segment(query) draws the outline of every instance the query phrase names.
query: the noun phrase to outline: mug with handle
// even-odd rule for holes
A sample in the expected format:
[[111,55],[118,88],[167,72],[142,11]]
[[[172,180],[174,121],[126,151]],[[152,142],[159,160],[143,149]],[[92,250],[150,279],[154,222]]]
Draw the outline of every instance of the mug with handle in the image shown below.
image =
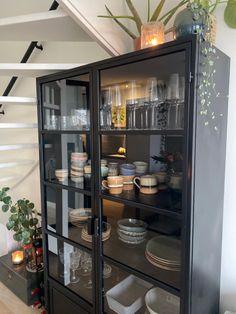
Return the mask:
[[[153,175],[146,175],[139,177],[135,177],[133,181],[133,183],[137,186],[141,193],[146,194],[155,194],[158,192],[157,183],[157,178]],[[136,182],[139,181],[139,184]]]
[[108,180],[103,180],[102,182],[102,186],[109,191],[110,194],[121,194],[123,189],[123,178],[120,176],[111,176],[106,179]]

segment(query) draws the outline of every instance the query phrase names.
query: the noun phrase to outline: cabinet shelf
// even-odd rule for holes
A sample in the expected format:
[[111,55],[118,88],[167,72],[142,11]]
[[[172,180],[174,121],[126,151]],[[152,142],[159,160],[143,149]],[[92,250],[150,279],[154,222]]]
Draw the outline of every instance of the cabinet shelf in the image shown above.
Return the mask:
[[152,195],[148,195],[137,193],[134,191],[123,192],[122,194],[116,195],[111,195],[107,192],[104,191],[100,196],[101,198],[106,199],[112,201],[123,203],[128,205],[142,209],[146,209],[151,210],[157,213],[172,217],[178,219],[182,219],[181,207],[181,203],[182,193],[175,192],[170,190],[162,191],[156,194]]
[[42,130],[41,133],[43,134],[47,134],[49,135],[54,134],[58,135],[63,134],[82,134],[89,135],[90,133],[90,131],[86,130]]
[[112,226],[110,239],[104,242],[103,243],[103,253],[105,257],[117,262],[119,264],[125,265],[125,268],[130,270],[128,271],[135,274],[140,274],[147,279],[149,277],[155,280],[156,283],[162,283],[166,290],[171,287],[177,290],[181,289],[180,288],[180,271],[172,271],[164,270],[158,267],[153,266],[145,257],[145,252],[147,241],[153,237],[159,235],[156,232],[148,231],[144,242],[140,244],[136,245],[132,245],[124,243],[118,239],[116,226]]
[[61,183],[57,180],[55,179],[51,179],[53,180],[45,180],[44,183],[46,186],[57,187],[55,188],[65,189],[71,191],[78,192],[86,195],[91,196],[91,192],[90,189],[91,185],[91,181],[90,179],[86,179],[83,183],[78,183],[74,182],[69,179]]
[[163,130],[153,130],[149,129],[145,130],[130,130],[126,129],[118,130],[113,129],[115,130],[101,130],[100,129],[99,134],[104,135],[157,135],[176,136],[183,136],[184,134],[184,130],[182,129],[175,129],[171,130],[167,129]]

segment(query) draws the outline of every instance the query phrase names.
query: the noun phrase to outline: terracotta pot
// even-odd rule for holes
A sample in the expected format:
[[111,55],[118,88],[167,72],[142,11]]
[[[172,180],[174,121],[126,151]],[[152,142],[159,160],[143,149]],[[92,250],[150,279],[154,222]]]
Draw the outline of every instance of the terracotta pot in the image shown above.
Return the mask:
[[133,40],[134,51],[140,50],[141,48],[141,37],[139,37]]

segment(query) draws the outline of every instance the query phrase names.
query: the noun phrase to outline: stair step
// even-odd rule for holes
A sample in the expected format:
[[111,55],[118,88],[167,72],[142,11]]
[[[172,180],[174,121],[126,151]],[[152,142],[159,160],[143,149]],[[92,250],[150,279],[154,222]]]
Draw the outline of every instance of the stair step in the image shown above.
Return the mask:
[[15,180],[21,178],[21,176],[17,175],[13,175],[11,176],[1,177],[0,179],[0,183],[7,181],[10,181]]
[[22,144],[6,144],[0,145],[0,151],[4,151],[15,150],[25,149],[38,148],[38,144],[36,143],[27,144],[29,143],[24,143]]
[[19,161],[4,162],[0,162],[0,169],[9,168],[15,167],[17,166],[24,165],[33,164],[34,162],[34,160],[17,160]]
[[38,126],[37,124],[29,123],[0,123],[0,129],[20,129],[37,128]]
[[0,20],[0,41],[36,41],[34,40],[43,41],[70,41],[75,42],[79,41],[83,42],[88,41],[93,41],[89,35],[77,24],[61,9],[55,10],[18,16],[2,18]]
[[0,104],[7,105],[35,105],[37,103],[37,99],[32,97],[22,97],[4,96],[0,96]]
[[42,76],[54,73],[58,71],[61,71],[74,68],[85,64],[79,63],[81,64],[65,64],[59,63],[55,64],[51,63],[47,64],[43,63],[35,64],[37,63],[7,63],[5,64],[1,63],[0,66],[0,76],[7,76],[12,77],[10,76],[25,77],[30,77],[34,78],[40,76]]

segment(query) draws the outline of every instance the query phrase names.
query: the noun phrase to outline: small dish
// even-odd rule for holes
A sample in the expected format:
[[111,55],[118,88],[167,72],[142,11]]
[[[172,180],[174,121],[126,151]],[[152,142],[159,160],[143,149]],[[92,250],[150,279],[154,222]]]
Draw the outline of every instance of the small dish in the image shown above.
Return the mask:
[[127,231],[139,232],[143,232],[145,231],[147,227],[147,223],[144,222],[144,221],[131,218],[124,218],[126,219],[122,219],[117,222],[119,229],[121,229]]

